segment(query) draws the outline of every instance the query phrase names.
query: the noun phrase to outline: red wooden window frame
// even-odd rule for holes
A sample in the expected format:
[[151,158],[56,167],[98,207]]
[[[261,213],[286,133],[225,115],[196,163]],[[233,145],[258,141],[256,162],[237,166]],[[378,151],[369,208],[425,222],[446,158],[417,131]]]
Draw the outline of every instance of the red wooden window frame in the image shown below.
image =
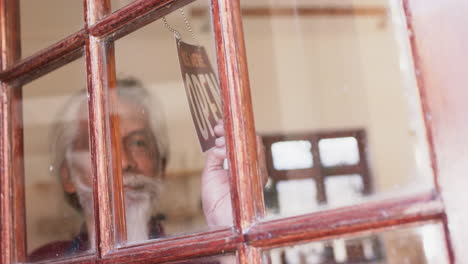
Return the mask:
[[[20,60],[19,18],[19,0],[0,0],[0,84],[1,88],[0,115],[0,150],[1,172],[0,182],[1,242],[1,263],[23,262],[26,258],[24,211],[23,137],[22,133],[21,86],[85,54],[88,74],[88,82],[92,161],[96,178],[94,186],[97,252],[81,257],[50,261],[54,263],[104,263],[127,262],[137,263],[174,261],[235,251],[240,263],[261,263],[261,249],[289,244],[322,239],[406,224],[436,220],[444,223],[451,264],[468,258],[468,252],[463,250],[466,237],[464,223],[468,222],[468,212],[460,211],[467,198],[461,186],[468,186],[468,177],[459,177],[467,172],[468,157],[462,152],[467,140],[459,137],[468,133],[468,124],[465,119],[468,79],[460,72],[452,69],[468,69],[467,50],[456,45],[457,41],[468,41],[465,15],[468,10],[468,4],[462,0],[446,0],[442,3],[436,0],[403,0],[408,21],[414,59],[425,117],[436,183],[433,191],[421,194],[270,221],[259,221],[263,213],[263,198],[261,185],[258,179],[258,168],[256,150],[256,141],[250,94],[239,0],[212,0],[212,11],[218,59],[218,66],[224,104],[225,123],[232,177],[232,196],[234,215],[234,228],[167,239],[136,246],[121,248],[115,246],[125,235],[125,226],[122,221],[113,222],[110,211],[123,220],[122,189],[118,178],[114,179],[112,188],[107,188],[112,172],[119,174],[104,157],[108,155],[117,160],[119,156],[114,127],[118,119],[108,114],[106,102],[112,102],[112,89],[115,85],[115,69],[113,41],[194,0],[138,0],[111,14],[109,0],[85,0],[85,27],[61,41],[27,58]],[[107,117],[111,120],[110,128],[103,122]],[[438,20],[440,24],[434,31],[433,22]],[[112,146],[111,154],[106,152],[108,145]],[[424,11],[433,6],[431,14]],[[434,54],[433,49],[445,51]],[[437,41],[445,38],[452,41]],[[115,233],[124,235],[116,238]]]

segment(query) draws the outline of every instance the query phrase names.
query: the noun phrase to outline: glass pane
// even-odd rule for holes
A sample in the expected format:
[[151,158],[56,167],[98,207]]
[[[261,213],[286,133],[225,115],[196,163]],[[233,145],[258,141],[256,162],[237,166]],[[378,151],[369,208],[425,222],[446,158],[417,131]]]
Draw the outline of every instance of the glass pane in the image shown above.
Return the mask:
[[315,242],[286,247],[272,249],[264,252],[263,263],[280,264],[294,264],[357,263],[390,264],[396,263],[421,264],[442,264],[449,263],[448,254],[446,247],[443,227],[439,224],[429,224],[424,226],[393,229],[383,232],[376,233],[368,235],[352,236],[326,241]]
[[[191,16],[193,15],[198,16],[198,14],[207,12],[209,10],[205,8],[206,4],[204,0],[200,1],[194,1],[190,4],[191,8],[185,12],[189,12]],[[136,1],[137,0],[110,0],[111,2],[111,8],[112,12],[114,12]],[[210,23],[210,21],[204,21],[207,23]],[[209,25],[205,24],[205,27]]]
[[[119,113],[120,133],[122,148],[122,169],[124,185],[128,243],[140,242],[149,238],[158,238],[228,226],[232,223],[231,215],[228,174],[223,167],[223,158],[214,157],[212,149],[203,154],[198,138],[211,135],[212,131],[207,122],[215,122],[216,118],[205,118],[206,112],[216,110],[220,114],[220,100],[207,104],[207,91],[200,90],[187,95],[184,83],[190,83],[191,87],[212,89],[212,97],[220,92],[216,91],[217,75],[214,42],[211,30],[204,28],[205,21],[191,16],[190,10],[195,6],[199,7],[203,2],[205,10],[209,10],[210,1],[198,1],[196,5],[185,6],[183,14],[178,10],[166,16],[167,24],[159,20],[115,42],[118,98],[115,107]],[[212,75],[189,75],[189,79],[182,77],[176,40],[169,27],[179,32],[183,42],[201,45],[206,49],[213,71]],[[208,65],[207,61],[200,62],[201,57],[188,56],[191,65]],[[194,106],[193,120],[189,103],[195,100],[200,101],[201,113]],[[197,134],[194,124],[200,125],[200,135]],[[184,21],[184,15],[192,30],[192,34]],[[145,190],[144,185],[154,187]],[[217,167],[213,167],[214,160]]]
[[88,134],[86,89],[86,80],[84,60],[80,59],[65,66],[23,87],[25,167],[25,173],[27,241],[29,260],[33,261],[54,258],[60,258],[80,254],[91,250],[89,241],[93,240],[93,235],[86,232],[89,225],[93,220],[93,206],[92,193],[90,185],[90,170],[91,164],[88,149]]
[[136,0],[111,0],[111,10],[114,11],[115,11],[135,1]]
[[271,148],[273,161],[273,165],[274,169],[279,170],[289,170],[309,168],[313,167],[313,159],[311,149],[311,143],[307,141],[284,141],[280,142],[272,143]]
[[316,187],[315,181],[312,179],[303,179],[299,180],[289,180],[279,181],[276,183],[276,187],[278,200],[278,206],[280,215],[293,215],[300,214],[306,207],[308,210],[312,210],[317,207],[317,202],[315,198],[317,192]]
[[[280,1],[261,0],[255,1],[241,1],[256,130],[265,145],[266,166],[271,184],[265,191],[266,206],[284,206],[288,208],[267,207],[269,217],[280,217],[312,212],[322,209],[355,204],[365,200],[425,192],[433,188],[433,173],[431,169],[419,96],[402,6],[399,1],[380,0],[358,1],[307,1],[285,0]],[[308,179],[315,184],[302,185],[294,181],[285,189],[277,185],[286,186],[284,182]],[[285,205],[282,197],[302,197],[301,199],[291,198]],[[298,142],[309,142],[300,146]]]
[[361,175],[345,175],[341,176],[329,177],[325,178],[325,187],[327,199],[327,204],[331,206],[343,206],[348,204],[350,200],[352,201],[356,201],[363,198],[364,188],[364,184]]
[[357,141],[354,137],[339,137],[335,138],[323,139],[319,141],[319,147],[321,162],[322,165],[328,167],[342,165],[353,165],[359,163],[359,150],[358,146]]
[[78,31],[82,28],[84,23],[83,12],[83,1],[79,0],[70,0],[66,1],[60,0],[42,0],[38,1],[30,0],[20,0],[21,35],[22,57],[27,57],[40,50],[47,47],[72,34]]
[[167,264],[233,264],[238,263],[236,259],[237,254],[233,253],[226,253],[221,255],[208,257],[199,258],[195,259],[178,261],[174,262],[170,262]]

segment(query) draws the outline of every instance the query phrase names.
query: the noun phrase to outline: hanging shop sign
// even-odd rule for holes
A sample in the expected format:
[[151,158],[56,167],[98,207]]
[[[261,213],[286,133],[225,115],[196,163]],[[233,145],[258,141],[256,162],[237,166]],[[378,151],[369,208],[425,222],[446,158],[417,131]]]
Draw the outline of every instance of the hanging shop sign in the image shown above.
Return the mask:
[[203,153],[214,146],[216,137],[214,131],[214,127],[222,117],[222,106],[219,85],[218,81],[208,58],[205,48],[202,46],[188,44],[180,40],[177,40],[177,45],[180,64],[182,76],[193,121]]

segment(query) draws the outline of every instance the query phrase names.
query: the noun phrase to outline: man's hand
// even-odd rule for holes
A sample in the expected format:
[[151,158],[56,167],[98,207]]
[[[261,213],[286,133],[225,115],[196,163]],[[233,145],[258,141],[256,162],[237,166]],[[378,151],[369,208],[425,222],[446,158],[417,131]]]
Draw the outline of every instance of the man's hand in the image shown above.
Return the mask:
[[225,138],[224,125],[222,121],[221,121],[215,126],[214,131],[217,137],[215,145],[212,149],[208,150],[204,169],[202,174],[201,193],[204,213],[209,227],[231,226],[233,224],[230,191],[230,184],[228,171],[223,168],[224,161],[227,157]]
[[[214,147],[208,151],[202,176],[202,200],[204,213],[208,224],[211,227],[229,226],[233,224],[230,190],[230,182],[228,170],[223,169],[224,161],[227,157],[224,126],[221,120],[214,128],[215,135],[217,136],[215,147]],[[264,148],[261,137],[257,136],[257,156],[259,164],[259,175],[262,187],[265,185],[268,177],[267,172],[264,152]]]

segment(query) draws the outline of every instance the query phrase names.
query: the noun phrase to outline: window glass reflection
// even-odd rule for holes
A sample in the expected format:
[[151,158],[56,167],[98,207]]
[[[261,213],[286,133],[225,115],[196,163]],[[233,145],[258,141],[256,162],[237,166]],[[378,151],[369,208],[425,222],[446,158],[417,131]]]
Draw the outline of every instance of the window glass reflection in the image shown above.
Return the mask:
[[[345,187],[363,195],[368,201],[428,191],[434,187],[421,105],[403,8],[400,1],[379,0],[359,1],[350,0],[330,1],[257,0],[241,2],[254,114],[257,133],[262,136],[265,147],[266,166],[274,187],[279,181],[310,179],[315,181],[316,188],[307,190],[290,188],[290,195],[295,196],[294,192],[309,192],[319,206],[311,208],[308,201],[302,202],[303,210],[295,213],[304,213],[361,202],[362,199],[334,198],[334,194],[347,185],[353,186],[352,180],[361,181],[362,187]],[[290,152],[290,148],[277,148],[277,142],[310,141],[310,147],[300,159]],[[265,200],[268,205],[275,205],[275,188],[265,189]],[[269,217],[291,216],[275,214],[278,208],[269,208]],[[362,179],[348,178],[343,175],[358,175]],[[295,164],[290,166],[277,164]]]
[[[214,97],[212,103],[207,102],[216,92],[217,70],[213,35],[211,30],[204,27],[205,20],[192,15],[193,8],[201,8],[209,14],[210,1],[196,1],[165,16],[165,21],[160,19],[114,42],[116,54],[117,84],[110,92],[114,97],[111,108],[115,110],[119,120],[119,136],[118,140],[121,145],[121,166],[123,179],[127,235],[127,244],[131,244],[178,235],[227,227],[232,224],[232,211],[230,203],[228,170],[223,166],[226,155],[223,124],[219,124],[213,130],[206,125],[211,121],[222,121],[215,117],[211,119],[206,115],[223,103]],[[189,78],[191,87],[197,91],[187,94],[184,84],[189,83],[181,71],[181,64],[208,68],[202,56],[193,56],[186,48],[179,59],[179,50],[189,45],[200,45],[193,50],[201,51],[204,46],[214,73],[208,77],[190,72]],[[203,153],[199,139],[215,134],[215,147]],[[180,33],[182,43],[176,41],[174,30]],[[189,102],[199,102],[199,107],[190,107]],[[196,125],[202,127],[197,135]],[[201,110],[192,114],[191,109]],[[208,88],[206,93],[199,88]]]
[[426,225],[417,227],[397,228],[382,232],[378,232],[368,235],[350,236],[332,240],[308,243],[289,247],[277,248],[264,252],[264,259],[263,263],[280,264],[316,264],[339,263],[347,264],[360,263],[390,264],[394,263],[429,264],[442,264],[449,263],[445,242],[443,229],[441,224],[428,224]]
[[83,9],[83,1],[71,0],[72,1],[52,0],[44,0],[38,1],[24,0],[20,0],[21,38],[21,53],[23,58],[30,56],[36,52],[49,46],[78,31],[84,26]]
[[112,0],[110,1],[111,5],[111,9],[113,12],[133,2],[135,0]]
[[80,59],[65,66],[23,87],[24,147],[25,181],[27,241],[28,261],[35,261],[76,256],[93,250],[94,235],[87,233],[87,219],[93,219],[93,205],[92,192],[90,188],[81,188],[84,177],[79,177],[81,168],[91,168],[91,161],[88,151],[89,147],[88,136],[88,117],[87,98],[85,90],[86,84],[84,59]]
[[224,253],[224,254],[216,256],[197,258],[189,260],[185,260],[173,262],[169,262],[168,264],[235,264],[237,263],[236,258],[236,254],[234,253]]

